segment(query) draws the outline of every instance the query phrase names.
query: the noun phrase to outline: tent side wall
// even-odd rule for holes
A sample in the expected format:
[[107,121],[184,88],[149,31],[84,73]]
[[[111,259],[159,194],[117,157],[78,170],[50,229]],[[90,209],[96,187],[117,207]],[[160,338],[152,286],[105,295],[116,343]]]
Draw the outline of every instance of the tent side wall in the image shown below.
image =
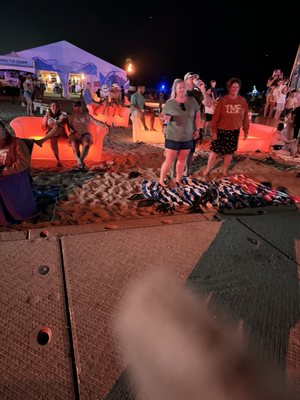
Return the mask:
[[99,82],[101,86],[104,83],[110,84],[113,83],[117,83],[126,87],[129,83],[125,70],[111,64],[89,53],[66,41],[62,41],[54,43],[18,52],[19,55],[23,57],[29,57],[36,60],[36,65],[38,70],[41,70],[39,64],[43,64],[43,70],[46,70],[44,66],[48,65],[50,70],[57,72],[59,74],[64,87],[64,95],[66,95],[68,91],[67,83],[68,85],[69,74],[74,73],[81,73],[86,74],[93,78],[88,80],[92,82]]
[[29,58],[12,57],[6,56],[0,56],[0,70],[14,70],[32,73],[35,73],[35,68],[33,59]]

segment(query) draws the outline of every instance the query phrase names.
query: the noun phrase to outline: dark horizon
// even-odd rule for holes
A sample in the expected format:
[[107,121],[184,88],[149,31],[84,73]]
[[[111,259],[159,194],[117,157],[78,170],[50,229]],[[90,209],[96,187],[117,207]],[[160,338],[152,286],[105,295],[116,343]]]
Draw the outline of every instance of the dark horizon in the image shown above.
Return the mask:
[[[147,12],[138,11],[133,2],[130,7],[110,4],[96,8],[84,10],[78,14],[69,12],[74,4],[68,1],[61,4],[58,10],[49,11],[48,6],[32,0],[30,8],[21,2],[14,10],[5,3],[2,11],[5,16],[0,27],[0,36],[8,39],[0,41],[0,54],[6,54],[15,51],[19,51],[55,42],[65,40],[119,67],[124,68],[126,59],[132,58],[136,71],[130,78],[132,85],[143,84],[149,88],[158,88],[162,82],[169,88],[173,80],[190,71],[196,72],[207,85],[211,79],[217,79],[217,87],[224,87],[227,80],[235,75],[242,80],[242,92],[246,93],[252,90],[254,84],[259,91],[264,91],[267,79],[275,68],[280,68],[289,79],[299,44],[297,13],[292,10],[287,17],[270,2],[262,6],[258,1],[241,6],[233,1],[228,5],[216,1],[211,4],[188,3],[188,16],[186,10],[163,9],[163,5],[155,1],[151,2],[151,9]],[[274,28],[279,31],[274,35]]]

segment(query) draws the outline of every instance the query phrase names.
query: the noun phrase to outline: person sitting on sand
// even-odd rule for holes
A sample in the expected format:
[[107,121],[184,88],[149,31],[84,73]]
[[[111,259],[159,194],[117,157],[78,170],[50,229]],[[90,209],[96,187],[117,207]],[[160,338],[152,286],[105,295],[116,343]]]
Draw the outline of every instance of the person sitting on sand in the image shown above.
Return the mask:
[[42,124],[42,128],[47,132],[44,138],[35,141],[35,145],[36,144],[42,147],[44,142],[50,139],[52,149],[54,154],[57,161],[57,166],[61,167],[62,165],[59,157],[58,142],[59,137],[67,139],[68,137],[65,129],[67,121],[67,115],[61,111],[59,103],[54,100],[50,105],[49,109],[43,118]]
[[22,221],[26,219],[30,218],[36,214],[37,210],[32,190],[29,173],[30,157],[29,149],[22,139],[16,138],[9,133],[2,121],[0,121],[0,225],[5,225]]
[[292,140],[287,139],[286,134],[284,127],[284,123],[279,123],[275,132],[272,138],[272,141],[271,146],[276,153],[284,155],[289,155],[294,157],[298,157],[299,155],[299,144],[298,139],[290,139]]
[[[78,100],[73,102],[73,109],[72,114],[68,116],[68,126],[70,133],[68,140],[71,144],[78,164],[78,168],[85,171],[86,167],[84,161],[88,154],[90,147],[93,143],[92,135],[89,131],[89,124],[92,123],[99,125],[106,126],[105,124],[95,119],[87,113],[84,113],[82,109],[81,101]],[[80,146],[82,146],[82,150],[80,152]]]

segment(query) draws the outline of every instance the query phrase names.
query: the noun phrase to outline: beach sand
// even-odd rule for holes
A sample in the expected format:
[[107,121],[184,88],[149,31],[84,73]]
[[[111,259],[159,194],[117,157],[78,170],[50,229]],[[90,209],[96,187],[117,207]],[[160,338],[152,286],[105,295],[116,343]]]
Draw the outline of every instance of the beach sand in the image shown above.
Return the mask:
[[[161,165],[164,159],[163,150],[163,145],[153,145],[142,143],[133,143],[131,128],[112,128],[104,140],[103,153],[103,160],[100,164],[87,163],[89,172],[75,172],[71,169],[77,164],[71,161],[63,162],[63,167],[57,169],[55,161],[41,161],[33,160],[31,164],[31,171],[34,187],[44,193],[58,192],[59,196],[56,202],[42,201],[41,214],[34,221],[29,221],[1,229],[26,229],[32,227],[45,227],[52,225],[85,224],[90,223],[115,221],[127,218],[143,218],[161,215],[161,212],[156,210],[156,205],[138,207],[139,201],[129,199],[133,194],[141,193],[140,184],[145,179],[158,180]],[[300,178],[296,176],[300,170],[300,159],[294,159],[266,153],[245,153],[236,155],[229,174],[243,173],[257,181],[263,182],[267,181],[272,183],[273,187],[285,187],[289,193],[300,196]],[[0,118],[8,123],[13,118],[20,115],[25,115],[25,111],[18,103],[13,104],[7,99],[0,101]],[[199,177],[207,162],[209,143],[197,147],[192,166],[193,177]],[[221,170],[222,163],[212,172],[211,177],[215,178]],[[138,177],[130,179],[129,174],[134,171],[139,173]],[[273,159],[279,161],[270,165],[268,158],[272,155]],[[188,213],[187,207],[180,211]]]

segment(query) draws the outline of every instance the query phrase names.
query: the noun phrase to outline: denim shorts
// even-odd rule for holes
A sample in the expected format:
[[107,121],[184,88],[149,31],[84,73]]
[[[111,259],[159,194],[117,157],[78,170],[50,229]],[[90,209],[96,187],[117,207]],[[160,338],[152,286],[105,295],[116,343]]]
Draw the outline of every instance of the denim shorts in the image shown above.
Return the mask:
[[165,139],[165,148],[179,151],[180,150],[192,149],[194,144],[193,141],[193,140],[181,142],[176,141],[167,139]]

